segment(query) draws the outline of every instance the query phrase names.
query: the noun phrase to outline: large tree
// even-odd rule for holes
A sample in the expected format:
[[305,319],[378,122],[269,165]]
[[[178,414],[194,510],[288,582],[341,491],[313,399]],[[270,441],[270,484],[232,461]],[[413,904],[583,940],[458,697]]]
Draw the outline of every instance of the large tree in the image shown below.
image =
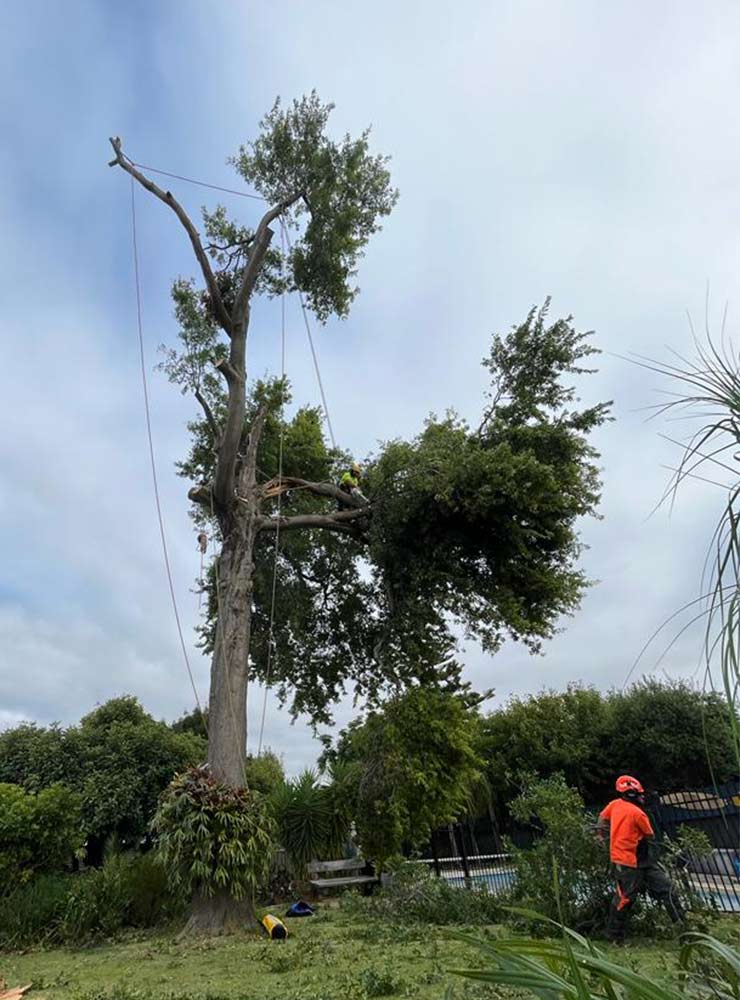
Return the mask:
[[175,772],[203,761],[206,748],[202,733],[175,732],[165,723],[153,719],[132,696],[113,698],[87,714],[78,725],[65,728],[54,725],[47,728],[25,723],[0,733],[0,782],[16,784],[33,793],[61,784],[79,793],[81,829],[84,835],[88,864],[101,864],[106,842],[134,845],[147,835],[160,796]]
[[[487,360],[493,386],[477,428],[454,415],[430,420],[416,439],[386,443],[367,471],[368,504],[334,485],[347,455],[325,445],[318,412],[300,408],[289,421],[282,417],[289,390],[283,379],[248,386],[246,364],[250,311],[254,297],[298,290],[319,320],[346,316],[357,291],[353,275],[367,242],[397,200],[384,158],[370,154],[368,133],[334,142],[326,130],[331,107],[312,95],[283,108],[278,102],[261,123],[260,135],[232,160],[238,172],[270,205],[253,229],[231,220],[222,206],[202,213],[206,243],[174,195],[155,184],[126,156],[118,139],[112,140],[116,164],[177,215],[189,238],[206,287],[181,279],[172,288],[181,344],[167,353],[164,367],[173,381],[196,397],[204,416],[192,424],[193,448],[180,470],[195,482],[189,492],[198,524],[210,524],[221,545],[212,569],[213,595],[203,639],[212,652],[208,756],[212,776],[235,789],[245,784],[247,682],[250,675],[268,679],[298,710],[326,720],[330,704],[349,685],[368,698],[411,681],[459,686],[459,664],[453,656],[461,629],[493,651],[508,633],[535,649],[577,605],[586,581],[578,566],[577,518],[595,511],[600,485],[588,433],[606,418],[606,405],[573,409],[574,389],[561,380],[583,371],[582,360],[594,351],[567,319],[547,325],[546,308],[533,312],[506,337],[496,337]],[[246,916],[245,904],[231,906],[217,894],[197,897],[191,927],[210,930]],[[273,558],[278,533],[277,588],[273,587]],[[290,238],[272,243],[278,224]]]

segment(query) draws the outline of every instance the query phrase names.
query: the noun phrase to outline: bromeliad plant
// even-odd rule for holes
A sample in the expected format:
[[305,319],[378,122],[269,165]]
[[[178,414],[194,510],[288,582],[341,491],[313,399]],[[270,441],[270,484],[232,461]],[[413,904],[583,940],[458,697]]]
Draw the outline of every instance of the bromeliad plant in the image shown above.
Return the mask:
[[[261,795],[245,787],[234,788],[219,782],[204,768],[193,768],[176,776],[163,796],[153,824],[158,850],[174,888],[212,900],[217,909],[222,902],[225,911],[224,924],[240,926],[250,917],[255,889],[269,874],[275,842],[274,824],[265,801]],[[187,929],[197,931],[197,914],[201,908],[196,906]],[[242,903],[241,907],[233,908],[232,900]]]

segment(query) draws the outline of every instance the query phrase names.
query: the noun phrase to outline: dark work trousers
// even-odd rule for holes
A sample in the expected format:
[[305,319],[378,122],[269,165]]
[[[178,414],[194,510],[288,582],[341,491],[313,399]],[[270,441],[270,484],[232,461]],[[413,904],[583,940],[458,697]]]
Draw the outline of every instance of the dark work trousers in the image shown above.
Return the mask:
[[666,872],[656,864],[634,868],[620,865],[614,865],[616,880],[616,891],[611,903],[606,935],[612,940],[621,941],[624,937],[627,919],[637,897],[646,892],[654,899],[664,905],[671,919],[675,922],[684,920],[684,912],[674,886]]

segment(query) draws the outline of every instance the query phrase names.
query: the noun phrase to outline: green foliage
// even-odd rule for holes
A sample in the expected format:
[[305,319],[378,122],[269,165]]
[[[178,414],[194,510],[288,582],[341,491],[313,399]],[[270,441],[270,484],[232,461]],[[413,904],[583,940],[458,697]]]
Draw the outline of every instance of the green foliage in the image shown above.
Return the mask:
[[40,875],[0,896],[0,948],[6,949],[32,946],[39,943],[76,945],[103,937],[108,937],[128,927],[153,927],[180,916],[184,911],[185,899],[169,890],[163,869],[152,854],[141,855],[111,855],[102,867],[73,875]]
[[42,942],[49,942],[55,939],[58,928],[63,919],[71,886],[75,876],[56,874],[38,875],[31,880],[13,884],[12,888],[0,893],[0,950],[30,946]]
[[711,691],[701,691],[683,682],[663,682],[647,680],[632,687],[626,695],[612,694],[609,698],[609,724],[605,741],[613,757],[614,766],[640,775],[640,780],[647,786],[665,791],[699,787],[727,780],[737,773],[732,733],[732,712],[721,696]]
[[349,816],[341,809],[335,809],[336,797],[331,786],[321,784],[314,771],[306,770],[297,778],[283,784],[271,801],[277,819],[279,843],[285,848],[295,873],[305,876],[307,864],[313,860],[330,860],[341,857],[349,835]]
[[505,337],[495,337],[487,365],[493,384],[480,426],[475,431],[452,413],[442,420],[430,419],[424,431],[411,442],[391,441],[368,471],[368,489],[374,501],[370,551],[392,610],[387,638],[388,648],[403,649],[416,660],[451,649],[450,621],[456,621],[491,652],[509,635],[536,651],[552,635],[560,616],[574,611],[588,582],[576,565],[580,549],[576,527],[577,518],[595,513],[599,497],[599,476],[587,434],[607,419],[607,403],[583,410],[567,409],[575,399],[575,390],[561,381],[567,376],[584,371],[578,362],[594,351],[566,319],[546,326],[548,302]]
[[[562,920],[570,926],[581,928],[598,926],[606,917],[608,900],[613,892],[613,878],[609,869],[608,854],[596,837],[585,815],[583,802],[579,794],[567,784],[560,774],[543,779],[531,778],[522,792],[511,804],[512,815],[522,823],[536,822],[541,834],[532,847],[524,849],[511,847],[516,876],[512,897],[519,903],[537,911],[552,920]],[[552,879],[556,869],[557,883]]]
[[182,915],[185,908],[185,897],[183,893],[171,890],[163,867],[155,855],[150,853],[142,856],[128,854],[110,855],[100,869],[92,869],[78,876],[71,881],[63,918],[56,935],[58,940],[76,942],[110,936],[126,927],[151,927]]
[[257,887],[268,875],[272,859],[274,836],[273,822],[263,796],[246,788],[232,788],[217,782],[205,769],[193,768],[176,777],[163,796],[153,824],[157,839],[157,848],[174,888],[188,895],[197,892],[211,897],[218,891],[227,891],[235,900],[253,896]]
[[[545,309],[530,314],[508,337],[497,337],[487,362],[493,384],[478,428],[474,430],[454,415],[429,419],[422,433],[410,441],[390,440],[366,466],[363,488],[371,500],[366,534],[360,539],[326,531],[293,531],[282,534],[278,559],[271,681],[282,701],[290,700],[292,713],[308,713],[315,722],[330,723],[332,705],[351,684],[358,697],[373,705],[399,687],[416,683],[454,691],[465,689],[455,654],[461,629],[494,651],[508,635],[537,651],[563,615],[575,611],[587,582],[577,565],[580,549],[576,528],[578,517],[595,513],[599,491],[598,472],[588,434],[606,418],[606,406],[573,410],[574,392],[566,380],[584,370],[579,362],[592,351],[567,320],[547,325]],[[288,417],[282,413],[290,392],[280,379],[252,385],[245,413],[244,438],[260,403],[267,403],[268,415],[256,462],[262,475],[275,477],[282,431],[284,475],[336,484],[349,456],[330,450],[323,437],[320,411],[304,407]],[[174,382],[205,394],[218,420],[225,411],[223,386],[205,381],[207,359],[214,354],[215,326],[194,331],[190,324],[182,359],[176,352],[164,365]],[[275,554],[274,538],[262,534],[256,544],[251,650],[257,677],[265,679]],[[206,421],[191,423],[192,449],[179,472],[200,485],[212,481],[215,449]],[[297,488],[281,497],[281,515],[332,513],[335,503]],[[212,649],[216,610],[214,573],[210,570],[206,581],[210,596],[202,634],[205,649]],[[199,507],[193,518],[219,536],[219,524]],[[190,312],[199,311],[195,289],[177,291],[180,299],[191,295]],[[264,503],[265,513],[274,513],[276,501]],[[187,371],[188,351],[199,355]],[[530,366],[538,378],[526,381]]]
[[381,865],[389,858],[400,853],[404,844],[413,847],[425,843],[435,829],[454,820],[466,811],[481,776],[481,761],[477,753],[478,715],[466,706],[464,698],[429,688],[415,687],[385,703],[381,710],[371,712],[364,721],[355,721],[341,734],[336,750],[328,753],[326,758],[346,766],[345,781],[354,783],[357,827],[363,854]]
[[334,105],[321,103],[315,91],[285,109],[278,99],[260,124],[261,134],[254,142],[242,147],[233,162],[241,176],[273,205],[301,191],[305,196],[296,206],[293,215],[296,219],[309,208],[309,220],[290,251],[287,258],[288,288],[304,292],[313,311],[323,321],[332,313],[345,317],[358,289],[352,285],[358,262],[371,235],[380,230],[379,219],[390,214],[399,194],[391,186],[386,157],[370,155],[368,129],[356,140],[346,134],[341,142],[333,142],[325,132]]
[[267,749],[258,756],[248,755],[246,763],[246,779],[248,787],[252,790],[264,796],[268,796],[278,793],[285,783],[285,772],[281,758],[271,750]]
[[523,774],[538,774],[542,776],[562,773],[568,784],[577,788],[589,801],[612,790],[614,769],[620,767],[619,756],[611,756],[604,737],[608,727],[608,703],[601,693],[593,689],[572,685],[564,692],[548,691],[524,698],[512,698],[505,707],[483,717],[481,752],[486,762],[486,772],[492,792],[501,800],[508,801],[519,787],[519,776]]
[[[656,980],[654,975],[630,964],[619,963],[578,933],[563,926],[561,939],[538,941],[519,938],[477,938],[464,934],[456,935],[460,942],[477,948],[484,965],[480,967],[454,971],[455,975],[500,987],[525,990],[539,998],[573,1000],[685,1000],[687,984],[690,997],[735,1000],[740,982],[740,954],[737,949],[706,935],[689,934],[681,956],[681,966],[686,976],[682,988]],[[455,997],[451,990],[447,996]]]
[[355,918],[365,920],[369,919],[393,925],[425,924],[439,926],[458,926],[487,924],[501,918],[501,904],[486,888],[453,886],[445,878],[436,877],[425,864],[405,862],[399,865],[393,872],[390,882],[369,897],[350,892],[342,898],[342,909]]
[[0,780],[14,782],[29,790],[44,789],[56,782],[62,782],[81,796],[82,828],[86,837],[100,845],[109,839],[134,843],[146,834],[160,794],[178,770],[203,760],[205,755],[205,740],[189,732],[174,732],[166,723],[153,720],[132,696],[112,699],[84,717],[78,726],[65,729],[54,726],[47,728],[24,725],[0,733]]
[[534,773],[544,776],[562,773],[570,786],[577,788],[588,804],[596,806],[612,795],[615,777],[621,773],[636,773],[647,787],[663,792],[695,788],[730,779],[735,771],[730,712],[719,695],[699,690],[683,682],[665,682],[647,679],[622,692],[616,690],[604,695],[593,689],[573,685],[563,692],[547,691],[521,699],[517,698],[482,719],[482,748],[489,785],[501,803],[508,801],[516,792],[522,774]]
[[80,797],[64,786],[56,784],[35,793],[26,792],[22,787],[12,784],[0,784],[0,887],[26,882],[38,873],[58,871],[71,861],[73,856],[82,847],[83,837],[80,822]]
[[740,995],[740,950],[736,947],[707,934],[698,932],[690,932],[683,937],[680,961],[683,977],[683,983],[701,994],[721,1000],[737,1000]]
[[362,969],[357,978],[357,982],[365,997],[369,998],[390,996],[399,992],[404,985],[388,964],[382,967],[372,966]]
[[171,729],[177,733],[189,733],[197,737],[207,739],[208,711],[207,707],[202,710],[196,706],[190,712],[186,712],[171,724]]

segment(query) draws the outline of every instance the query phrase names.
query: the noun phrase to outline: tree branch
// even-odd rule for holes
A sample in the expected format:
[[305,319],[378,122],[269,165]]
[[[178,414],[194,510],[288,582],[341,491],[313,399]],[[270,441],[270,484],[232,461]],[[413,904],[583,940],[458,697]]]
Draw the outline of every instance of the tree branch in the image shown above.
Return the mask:
[[224,376],[227,383],[230,386],[238,382],[239,376],[237,372],[227,359],[222,359],[214,362],[214,367]]
[[236,296],[231,319],[236,323],[242,315],[246,313],[251,295],[259,275],[265,255],[272,239],[273,231],[269,228],[271,223],[300,198],[305,196],[303,192],[297,192],[277,204],[266,212],[259,224],[255,233],[248,262],[243,275],[241,284]]
[[[267,414],[267,403],[262,403],[253,421],[250,429],[247,449],[241,474],[240,491],[244,493],[250,493],[252,487],[256,486],[256,470],[257,452]],[[251,495],[248,502],[253,503],[254,499]],[[245,498],[239,497],[240,501]]]
[[263,485],[266,496],[274,496],[292,489],[302,489],[315,495],[333,499],[345,507],[352,509],[367,509],[368,505],[358,498],[329,483],[317,483],[293,477],[275,477]]
[[286,531],[301,529],[318,528],[352,535],[356,537],[362,537],[364,533],[359,525],[355,523],[368,513],[367,508],[359,510],[344,511],[326,515],[318,514],[309,514],[284,517],[260,517],[257,523],[257,532],[280,530],[281,534]]
[[118,165],[146,189],[174,211],[189,236],[195,255],[199,263],[219,323],[227,334],[231,335],[232,329],[231,319],[225,308],[212,270],[196,229],[186,212],[169,191],[165,191],[139,171],[128,157],[122,151],[120,138],[109,138],[115,154],[115,159],[109,162],[109,166]]
[[214,415],[208,402],[198,388],[195,388],[194,393],[197,400],[200,404],[203,410],[214,440],[216,446],[220,446],[221,432]]

